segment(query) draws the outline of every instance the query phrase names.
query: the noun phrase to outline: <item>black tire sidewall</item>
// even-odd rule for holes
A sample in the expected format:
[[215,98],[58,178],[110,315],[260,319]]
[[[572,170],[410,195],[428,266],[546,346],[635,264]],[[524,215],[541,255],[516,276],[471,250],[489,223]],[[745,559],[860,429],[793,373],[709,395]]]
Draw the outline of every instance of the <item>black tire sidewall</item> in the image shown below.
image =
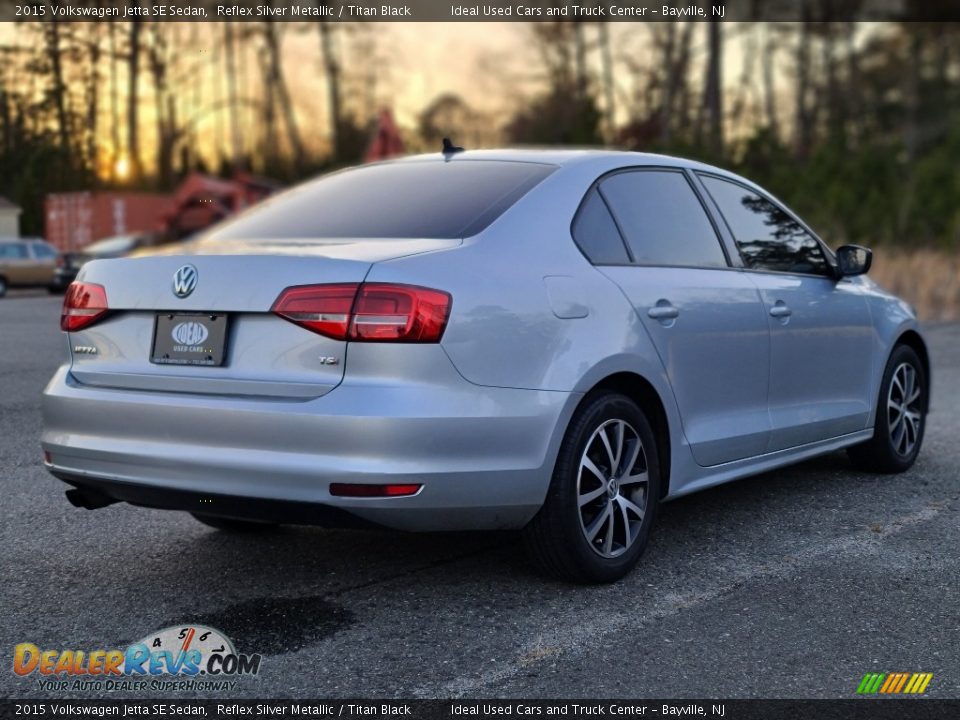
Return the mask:
[[[619,393],[607,392],[588,399],[569,428],[561,449],[552,484],[551,511],[561,513],[565,533],[568,537],[567,548],[586,579],[593,582],[609,582],[620,578],[636,564],[645,549],[656,513],[660,492],[660,469],[655,438],[650,424],[642,410],[629,398]],[[581,458],[587,443],[595,431],[603,422],[619,418],[629,423],[640,436],[646,456],[649,476],[647,506],[638,536],[634,543],[623,555],[616,558],[603,558],[592,549],[580,526],[577,482]]]

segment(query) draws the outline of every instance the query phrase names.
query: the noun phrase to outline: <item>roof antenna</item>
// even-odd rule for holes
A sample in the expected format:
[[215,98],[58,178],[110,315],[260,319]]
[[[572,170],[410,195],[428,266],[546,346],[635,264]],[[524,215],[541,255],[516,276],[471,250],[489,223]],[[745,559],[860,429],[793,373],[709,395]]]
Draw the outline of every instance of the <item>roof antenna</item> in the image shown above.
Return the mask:
[[450,138],[444,137],[442,143],[443,143],[442,152],[443,156],[448,156],[459,152],[463,152],[464,148],[460,146],[456,146],[452,144]]

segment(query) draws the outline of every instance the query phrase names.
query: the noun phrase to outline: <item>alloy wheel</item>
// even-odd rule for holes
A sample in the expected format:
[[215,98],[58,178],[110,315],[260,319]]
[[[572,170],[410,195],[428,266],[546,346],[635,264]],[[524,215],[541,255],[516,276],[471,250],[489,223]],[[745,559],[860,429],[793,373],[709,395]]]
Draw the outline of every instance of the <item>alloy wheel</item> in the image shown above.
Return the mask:
[[624,420],[612,419],[599,426],[588,440],[581,458],[577,484],[580,525],[585,538],[595,552],[605,558],[614,558],[626,552],[638,537],[647,506],[649,479],[646,455],[642,441],[636,430]]
[[909,363],[901,363],[896,369],[892,377],[888,394],[887,413],[890,440],[895,451],[902,457],[907,457],[911,454],[919,439],[922,420],[922,393],[921,380],[915,367]]

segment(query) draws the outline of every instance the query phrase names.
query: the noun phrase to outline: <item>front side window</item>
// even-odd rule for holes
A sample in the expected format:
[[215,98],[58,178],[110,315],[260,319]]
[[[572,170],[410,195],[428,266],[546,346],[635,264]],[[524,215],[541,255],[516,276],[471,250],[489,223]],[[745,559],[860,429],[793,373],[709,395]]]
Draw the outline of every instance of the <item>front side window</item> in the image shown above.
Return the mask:
[[751,269],[808,274],[829,274],[829,267],[819,242],[795,219],[774,203],[738,184],[703,174],[701,179],[719,209],[731,231],[746,267]]
[[638,170],[613,174],[602,181],[599,187],[625,237],[636,262],[640,264],[655,265],[709,267],[727,267],[727,262],[718,237],[700,201],[685,176],[680,171],[652,170]]
[[573,223],[572,231],[575,242],[587,258],[595,265],[613,265],[628,264],[629,260],[623,240],[605,203],[596,189],[592,189],[581,206]]

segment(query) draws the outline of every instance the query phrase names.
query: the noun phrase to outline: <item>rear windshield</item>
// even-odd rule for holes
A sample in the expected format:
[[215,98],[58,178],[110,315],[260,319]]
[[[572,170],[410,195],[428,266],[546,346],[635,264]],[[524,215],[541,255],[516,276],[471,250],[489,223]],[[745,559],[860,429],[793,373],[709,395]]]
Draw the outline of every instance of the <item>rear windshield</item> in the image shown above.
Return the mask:
[[483,230],[527,192],[555,170],[556,166],[521,162],[468,160],[454,160],[449,162],[405,162],[366,166],[324,176],[275,197],[211,231],[206,238],[218,240],[271,240],[284,239],[306,241],[330,238],[420,238],[435,239],[468,237]]

